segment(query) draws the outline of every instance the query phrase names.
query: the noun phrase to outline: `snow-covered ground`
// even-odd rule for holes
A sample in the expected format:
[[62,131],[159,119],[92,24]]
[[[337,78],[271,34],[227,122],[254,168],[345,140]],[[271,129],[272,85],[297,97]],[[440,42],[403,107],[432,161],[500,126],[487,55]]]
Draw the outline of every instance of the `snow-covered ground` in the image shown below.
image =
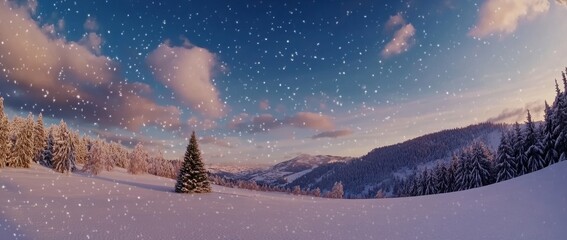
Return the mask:
[[553,166],[513,180],[478,189],[441,195],[395,199],[342,200],[324,199],[226,188],[215,186],[211,194],[188,195],[172,193],[175,181],[148,175],[131,176],[120,169],[93,177],[77,174],[63,175],[37,165],[29,169],[0,169],[0,239],[430,239],[434,240],[449,239],[567,239],[567,161]]

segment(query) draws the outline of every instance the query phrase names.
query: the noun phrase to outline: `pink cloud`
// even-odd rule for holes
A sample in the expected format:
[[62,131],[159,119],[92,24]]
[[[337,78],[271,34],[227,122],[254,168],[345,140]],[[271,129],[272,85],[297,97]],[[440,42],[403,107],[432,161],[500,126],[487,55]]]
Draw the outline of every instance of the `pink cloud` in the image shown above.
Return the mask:
[[353,131],[349,129],[343,129],[345,130],[340,130],[328,131],[322,132],[311,137],[312,139],[325,138],[336,138],[346,136],[353,134]]
[[397,15],[394,15],[389,18],[385,25],[385,29],[389,31],[399,26],[405,25],[405,21],[403,17],[399,12]]
[[53,117],[74,119],[109,126],[117,126],[133,130],[138,129],[147,124],[175,128],[179,127],[180,110],[173,106],[160,106],[150,99],[136,94],[139,90],[139,86],[126,83],[120,76],[118,64],[104,56],[97,56],[84,46],[75,42],[59,38],[49,32],[55,27],[41,28],[32,18],[29,4],[24,6],[3,0],[0,4],[0,56],[5,56],[0,63],[0,69],[5,69],[0,78],[2,82],[2,91],[7,95],[6,104],[16,108],[24,107],[31,111],[45,109],[45,115],[52,114]]
[[381,52],[381,57],[388,58],[392,56],[400,54],[408,50],[413,44],[414,37],[415,33],[415,29],[411,23],[410,24],[406,24],[400,29],[395,32],[393,37],[391,41],[387,43],[383,50]]
[[189,125],[190,130],[207,130],[212,129],[217,127],[217,125],[216,121],[209,119],[205,119],[201,120],[196,117],[192,117],[187,120],[188,127]]
[[478,20],[475,26],[468,32],[469,36],[481,38],[489,36],[496,33],[507,34],[513,33],[517,29],[519,22],[523,19],[530,20],[548,11],[549,10],[550,4],[548,0],[487,0],[481,7]]
[[270,105],[268,100],[263,100],[259,102],[259,109],[265,111],[269,109],[270,109]]
[[221,147],[228,148],[233,148],[233,147],[230,143],[230,142],[212,137],[208,136],[200,139],[200,143],[205,144],[210,144]]
[[78,43],[83,46],[90,50],[93,53],[97,55],[101,55],[101,47],[103,42],[102,38],[97,34],[92,32],[83,36],[79,42]]
[[212,81],[213,68],[217,65],[217,61],[214,55],[206,49],[195,46],[186,41],[184,45],[180,47],[173,46],[168,41],[159,45],[147,58],[147,62],[151,68],[155,78],[174,92],[181,102],[208,118],[218,118],[225,115],[225,107],[220,98],[217,90]]
[[334,125],[330,117],[320,114],[309,112],[300,112],[295,115],[283,121],[288,125],[300,128],[306,128],[320,130],[327,130],[332,129]]

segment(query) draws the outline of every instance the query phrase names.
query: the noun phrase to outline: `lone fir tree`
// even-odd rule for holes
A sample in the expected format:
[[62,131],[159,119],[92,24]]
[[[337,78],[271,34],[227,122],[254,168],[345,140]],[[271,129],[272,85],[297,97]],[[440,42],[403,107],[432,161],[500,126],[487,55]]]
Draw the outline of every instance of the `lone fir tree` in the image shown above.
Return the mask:
[[180,169],[175,188],[175,192],[182,193],[204,193],[211,192],[211,189],[206,170],[203,163],[194,130],[191,136],[190,141],[185,154],[183,163]]

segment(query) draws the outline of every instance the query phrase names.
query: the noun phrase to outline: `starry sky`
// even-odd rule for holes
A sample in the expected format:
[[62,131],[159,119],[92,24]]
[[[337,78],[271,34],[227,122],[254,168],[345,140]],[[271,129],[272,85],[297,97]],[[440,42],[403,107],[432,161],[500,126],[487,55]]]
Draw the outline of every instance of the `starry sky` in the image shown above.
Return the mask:
[[132,146],[140,142],[152,152],[163,151],[168,159],[182,158],[189,134],[196,130],[206,162],[214,163],[271,164],[303,154],[327,154],[345,156],[361,156],[376,147],[397,143],[428,133],[486,121],[505,122],[523,121],[527,110],[541,121],[544,100],[553,101],[554,81],[566,65],[567,0],[491,0],[469,1],[445,0],[419,1],[245,1],[88,1],[0,0],[0,96],[4,97],[6,110],[10,117],[42,113],[48,126],[63,120],[83,133]]

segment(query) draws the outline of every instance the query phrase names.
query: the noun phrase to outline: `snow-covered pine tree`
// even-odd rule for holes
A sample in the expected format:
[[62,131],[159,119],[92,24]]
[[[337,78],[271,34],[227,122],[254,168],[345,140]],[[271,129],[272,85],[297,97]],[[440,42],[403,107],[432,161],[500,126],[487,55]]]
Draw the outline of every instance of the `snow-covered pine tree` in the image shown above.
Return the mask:
[[88,172],[94,175],[98,175],[104,168],[104,160],[102,155],[103,155],[101,146],[101,142],[98,140],[92,143],[90,147],[90,150],[87,155],[87,159],[86,163],[83,167],[83,171]]
[[511,142],[513,147],[516,170],[516,176],[520,176],[525,174],[528,172],[527,161],[527,156],[524,154],[526,153],[525,148],[525,143],[524,145],[525,139],[524,134],[518,122],[517,124],[517,121],[514,125],[514,137],[513,137]]
[[492,166],[493,156],[487,146],[482,142],[474,142],[470,150],[471,151],[470,156],[469,180],[468,184],[467,189],[470,189],[488,185],[494,183],[492,175]]
[[183,163],[181,167],[177,178],[177,182],[175,186],[175,192],[182,193],[206,193],[211,191],[210,184],[208,178],[208,174],[204,166],[203,162],[201,158],[201,154],[194,131],[193,131],[185,154]]
[[448,175],[447,173],[447,178],[445,181],[447,184],[447,192],[450,192],[457,191],[460,187],[457,183],[456,175],[459,164],[459,159],[457,155],[453,153],[452,158],[452,160],[451,160],[447,169]]
[[435,177],[435,186],[437,190],[437,193],[444,193],[448,192],[449,186],[448,180],[448,175],[449,173],[447,167],[443,164],[438,164],[434,172],[436,176]]
[[138,143],[131,154],[130,158],[130,162],[128,166],[128,172],[132,174],[138,174],[147,172],[147,168],[148,154],[141,143]]
[[455,167],[455,187],[454,191],[460,191],[469,189],[470,175],[470,159],[472,158],[470,155],[470,151],[471,153],[470,147],[466,147],[459,155],[457,163]]
[[113,149],[113,154],[112,156],[117,167],[125,168],[129,165],[128,158],[128,152],[118,143],[114,142],[111,144]]
[[515,162],[513,157],[514,151],[512,148],[510,141],[512,137],[510,133],[503,130],[500,144],[498,148],[495,168],[496,174],[496,182],[500,182],[516,177],[516,169]]
[[542,141],[538,138],[539,135],[536,128],[535,124],[532,120],[530,113],[528,109],[527,115],[527,119],[525,123],[526,125],[526,129],[524,145],[524,149],[526,149],[526,173],[533,172],[543,168],[544,167],[543,150]]
[[315,188],[312,192],[312,195],[316,197],[320,197],[321,195],[321,191],[319,187]]
[[427,195],[436,194],[437,192],[436,186],[435,182],[436,182],[435,178],[435,174],[431,171],[426,168],[425,168],[423,172],[424,179],[423,186],[423,195]]
[[[553,116],[552,120],[554,127],[553,132],[553,136],[555,140],[555,144],[554,148],[557,153],[558,157],[558,161],[562,161],[567,160],[567,93],[559,93],[555,100]],[[561,73],[564,77],[564,85],[567,81],[565,78],[565,73]]]
[[10,167],[23,168],[29,168],[34,157],[33,132],[33,128],[34,122],[31,112],[26,119],[20,124],[18,124],[17,134],[11,151],[9,161],[8,159],[8,164]]
[[87,158],[88,152],[88,143],[85,137],[80,137],[80,133],[77,131],[73,133],[73,139],[76,151],[76,163],[79,164],[86,164],[88,160]]
[[3,102],[4,100],[1,96],[0,99],[0,168],[6,166],[8,160],[9,152],[10,141],[9,136],[9,124],[8,119],[4,112]]
[[420,195],[420,190],[419,177],[415,172],[412,176],[411,175],[407,181],[406,181],[408,185],[407,188],[408,192],[407,193],[408,196],[416,196]]
[[298,185],[297,185],[293,187],[292,194],[296,195],[300,195],[302,191],[300,186]]
[[[106,171],[110,171],[114,168],[115,164],[115,161],[113,157],[113,149],[110,143],[104,142],[102,142],[102,155],[104,159],[103,164],[104,162],[104,167]],[[144,171],[142,172],[147,172],[147,161],[148,157],[147,156],[147,151],[146,153],[145,164],[146,169],[141,169]]]
[[45,131],[42,114],[40,113],[36,122],[34,126],[34,153],[33,151],[34,156],[33,161],[37,162],[40,161],[43,155],[43,150],[45,149],[46,141],[46,136]]
[[553,133],[554,125],[552,119],[553,111],[546,101],[545,104],[545,112],[543,132],[543,140],[544,166],[547,166],[557,162],[559,158],[557,153],[555,149],[555,140],[553,137]]
[[40,160],[40,164],[47,167],[52,168],[53,164],[53,149],[55,141],[54,136],[54,127],[50,127],[47,132],[47,135],[46,146],[42,154],[42,159]]
[[343,198],[344,194],[344,190],[343,187],[342,182],[338,181],[340,182],[335,182],[331,190],[327,195],[328,198],[334,198],[339,199]]
[[54,138],[53,153],[53,169],[58,172],[63,173],[68,173],[76,169],[75,158],[75,147],[73,143],[71,134],[67,127],[66,123],[62,119],[59,125],[56,130]]

